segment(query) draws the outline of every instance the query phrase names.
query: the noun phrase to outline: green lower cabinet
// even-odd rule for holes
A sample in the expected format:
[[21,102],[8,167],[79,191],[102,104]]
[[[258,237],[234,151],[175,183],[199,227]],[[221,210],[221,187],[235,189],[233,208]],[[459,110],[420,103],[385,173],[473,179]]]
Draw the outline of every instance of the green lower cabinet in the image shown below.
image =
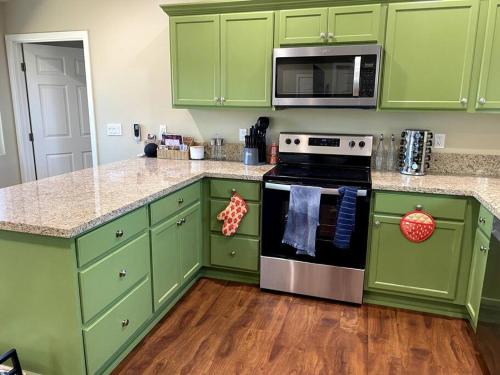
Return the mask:
[[480,81],[476,105],[477,110],[500,110],[500,0],[490,0],[487,25],[486,36],[482,59]]
[[481,297],[486,266],[487,264],[488,254],[489,238],[479,229],[477,229],[473,252],[473,256],[469,280],[469,284],[466,301],[466,307],[469,313],[471,322],[472,322],[474,329],[477,324],[479,309],[481,302]]
[[170,43],[172,78],[172,100],[174,106],[212,106],[217,105],[220,91],[220,51],[219,24],[220,20],[218,15],[202,15],[200,16],[191,16],[171,17],[170,22]]
[[178,230],[177,217],[173,217],[167,221],[158,225],[151,229],[151,242],[152,268],[154,308],[156,312],[180,287],[181,282],[180,265],[180,254],[178,244],[179,232]]
[[436,220],[436,229],[432,236],[424,242],[418,243],[411,242],[403,236],[399,227],[401,216],[374,215],[369,258],[368,281],[367,285],[369,290],[393,292],[416,296],[430,297],[450,301],[455,300],[459,270],[464,223]]
[[389,4],[388,9],[381,107],[399,109],[437,109],[466,110],[469,93],[478,18],[479,2],[474,0],[452,0],[448,1],[423,1]]
[[181,224],[179,228],[179,240],[180,262],[182,279],[181,282],[183,284],[189,281],[196,272],[201,268],[202,258],[202,233],[201,210],[201,205],[198,201],[193,207],[187,209],[179,214],[179,221]]
[[221,50],[221,102],[223,106],[248,107],[271,107],[271,102],[273,37],[274,21],[274,12],[255,12],[251,13],[226,14],[221,15],[221,40],[220,44]]
[[226,237],[216,234],[211,234],[211,265],[232,268],[248,271],[258,271],[259,267],[259,256],[260,242],[258,239],[241,237],[240,236]]

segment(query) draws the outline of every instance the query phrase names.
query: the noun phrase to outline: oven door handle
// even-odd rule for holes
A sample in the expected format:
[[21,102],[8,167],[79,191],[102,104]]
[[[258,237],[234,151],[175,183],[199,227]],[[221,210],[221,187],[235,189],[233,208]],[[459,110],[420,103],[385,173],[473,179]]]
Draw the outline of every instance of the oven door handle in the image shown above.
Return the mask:
[[[290,191],[291,187],[291,185],[272,183],[266,182],[265,184],[265,188],[267,189],[285,191]],[[321,188],[321,194],[324,195],[339,195],[339,189],[323,188]],[[368,191],[363,189],[357,191],[357,196],[362,197],[366,197],[368,193]]]

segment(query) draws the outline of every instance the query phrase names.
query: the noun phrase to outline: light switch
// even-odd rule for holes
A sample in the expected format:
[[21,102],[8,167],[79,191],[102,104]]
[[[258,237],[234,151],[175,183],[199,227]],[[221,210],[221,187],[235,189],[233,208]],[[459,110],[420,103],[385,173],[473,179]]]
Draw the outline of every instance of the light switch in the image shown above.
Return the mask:
[[247,129],[239,129],[239,141],[245,142],[243,141],[245,141],[245,137],[247,134]]
[[121,136],[122,134],[122,127],[120,123],[110,123],[112,124],[107,124],[107,135],[110,136]]

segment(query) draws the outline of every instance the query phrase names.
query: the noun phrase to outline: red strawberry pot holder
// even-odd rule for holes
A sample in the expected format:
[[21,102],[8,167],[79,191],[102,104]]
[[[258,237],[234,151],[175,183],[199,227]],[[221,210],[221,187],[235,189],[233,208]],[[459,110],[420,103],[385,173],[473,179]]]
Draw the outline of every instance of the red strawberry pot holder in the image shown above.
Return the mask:
[[431,215],[426,212],[419,210],[415,210],[404,215],[400,222],[400,228],[403,235],[410,241],[417,243],[422,242],[426,240],[431,237],[434,232],[436,225],[434,219]]
[[220,221],[224,221],[222,229],[222,234],[227,237],[233,236],[237,231],[242,219],[246,215],[248,211],[248,207],[246,202],[241,196],[236,193],[233,193],[230,202],[226,208],[217,215],[217,219]]

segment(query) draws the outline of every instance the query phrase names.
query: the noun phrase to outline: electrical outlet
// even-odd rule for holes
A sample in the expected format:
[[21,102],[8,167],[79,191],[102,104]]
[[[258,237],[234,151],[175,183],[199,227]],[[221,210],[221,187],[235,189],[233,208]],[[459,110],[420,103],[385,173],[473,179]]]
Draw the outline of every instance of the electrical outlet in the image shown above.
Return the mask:
[[444,134],[434,134],[434,148],[439,149],[444,149],[445,147],[445,139],[446,135]]
[[110,123],[112,124],[107,124],[107,135],[110,136],[121,136],[122,134],[122,127],[120,123]]
[[165,124],[160,124],[159,127],[159,136],[161,137],[162,135],[167,133],[167,125]]
[[245,141],[245,137],[247,134],[247,129],[239,129],[239,141],[245,142],[243,141]]

